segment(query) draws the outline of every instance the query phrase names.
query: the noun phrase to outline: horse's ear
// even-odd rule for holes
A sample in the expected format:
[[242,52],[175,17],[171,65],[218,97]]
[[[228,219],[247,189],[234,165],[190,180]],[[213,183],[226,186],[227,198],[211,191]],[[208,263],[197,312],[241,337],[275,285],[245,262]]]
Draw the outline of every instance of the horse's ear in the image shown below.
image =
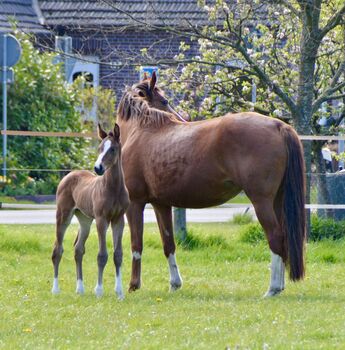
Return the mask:
[[114,131],[114,138],[117,140],[119,140],[120,136],[120,128],[118,124],[116,123],[115,122]]
[[152,75],[150,82],[150,89],[152,92],[156,84],[157,79],[156,74],[155,70],[154,72],[153,70]]
[[98,133],[98,137],[101,139],[103,139],[107,137],[107,133],[103,130],[99,122],[97,128]]

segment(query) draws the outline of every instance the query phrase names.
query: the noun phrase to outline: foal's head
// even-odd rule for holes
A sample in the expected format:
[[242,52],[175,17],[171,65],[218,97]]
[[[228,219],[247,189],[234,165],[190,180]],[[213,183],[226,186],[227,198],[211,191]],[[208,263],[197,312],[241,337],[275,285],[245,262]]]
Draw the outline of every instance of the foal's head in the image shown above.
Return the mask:
[[115,124],[114,130],[107,133],[101,128],[100,124],[98,124],[98,137],[102,140],[99,146],[98,151],[99,154],[94,166],[94,170],[98,175],[102,175],[106,170],[119,161],[119,157],[121,148],[120,140],[120,132],[119,125]]

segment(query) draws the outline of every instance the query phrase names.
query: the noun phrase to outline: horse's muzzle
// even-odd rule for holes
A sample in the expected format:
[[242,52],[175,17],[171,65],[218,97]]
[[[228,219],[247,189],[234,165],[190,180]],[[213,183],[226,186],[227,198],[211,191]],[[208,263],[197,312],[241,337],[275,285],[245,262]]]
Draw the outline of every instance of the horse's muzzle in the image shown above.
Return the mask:
[[98,166],[96,167],[95,165],[94,170],[95,171],[97,175],[103,175],[104,173],[104,168],[101,164],[98,168]]

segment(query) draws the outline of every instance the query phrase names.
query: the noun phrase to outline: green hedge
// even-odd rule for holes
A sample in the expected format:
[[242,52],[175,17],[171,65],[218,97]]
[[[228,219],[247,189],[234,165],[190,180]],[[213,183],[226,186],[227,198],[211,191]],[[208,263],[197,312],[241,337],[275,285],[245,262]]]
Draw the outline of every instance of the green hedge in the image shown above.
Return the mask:
[[[345,220],[341,221],[336,221],[332,219],[328,218],[321,218],[316,215],[312,215],[311,220],[311,228],[309,238],[309,240],[315,241],[319,241],[325,239],[338,240],[345,237]],[[265,239],[265,235],[261,226],[259,223],[253,223],[243,227],[241,234],[241,241],[246,243],[255,244]]]

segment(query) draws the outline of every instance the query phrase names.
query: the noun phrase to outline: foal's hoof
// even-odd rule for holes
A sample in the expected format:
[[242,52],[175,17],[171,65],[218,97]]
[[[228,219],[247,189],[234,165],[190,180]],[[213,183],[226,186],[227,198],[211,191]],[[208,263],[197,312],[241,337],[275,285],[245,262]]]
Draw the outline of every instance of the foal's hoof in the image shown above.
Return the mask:
[[125,297],[123,293],[118,293],[116,292],[117,297],[119,301],[121,301],[125,299]]
[[102,297],[104,293],[103,287],[102,287],[98,285],[97,285],[94,290],[96,297]]
[[281,289],[275,288],[277,289],[270,289],[265,293],[264,298],[268,298],[276,296],[280,294],[283,290]]

